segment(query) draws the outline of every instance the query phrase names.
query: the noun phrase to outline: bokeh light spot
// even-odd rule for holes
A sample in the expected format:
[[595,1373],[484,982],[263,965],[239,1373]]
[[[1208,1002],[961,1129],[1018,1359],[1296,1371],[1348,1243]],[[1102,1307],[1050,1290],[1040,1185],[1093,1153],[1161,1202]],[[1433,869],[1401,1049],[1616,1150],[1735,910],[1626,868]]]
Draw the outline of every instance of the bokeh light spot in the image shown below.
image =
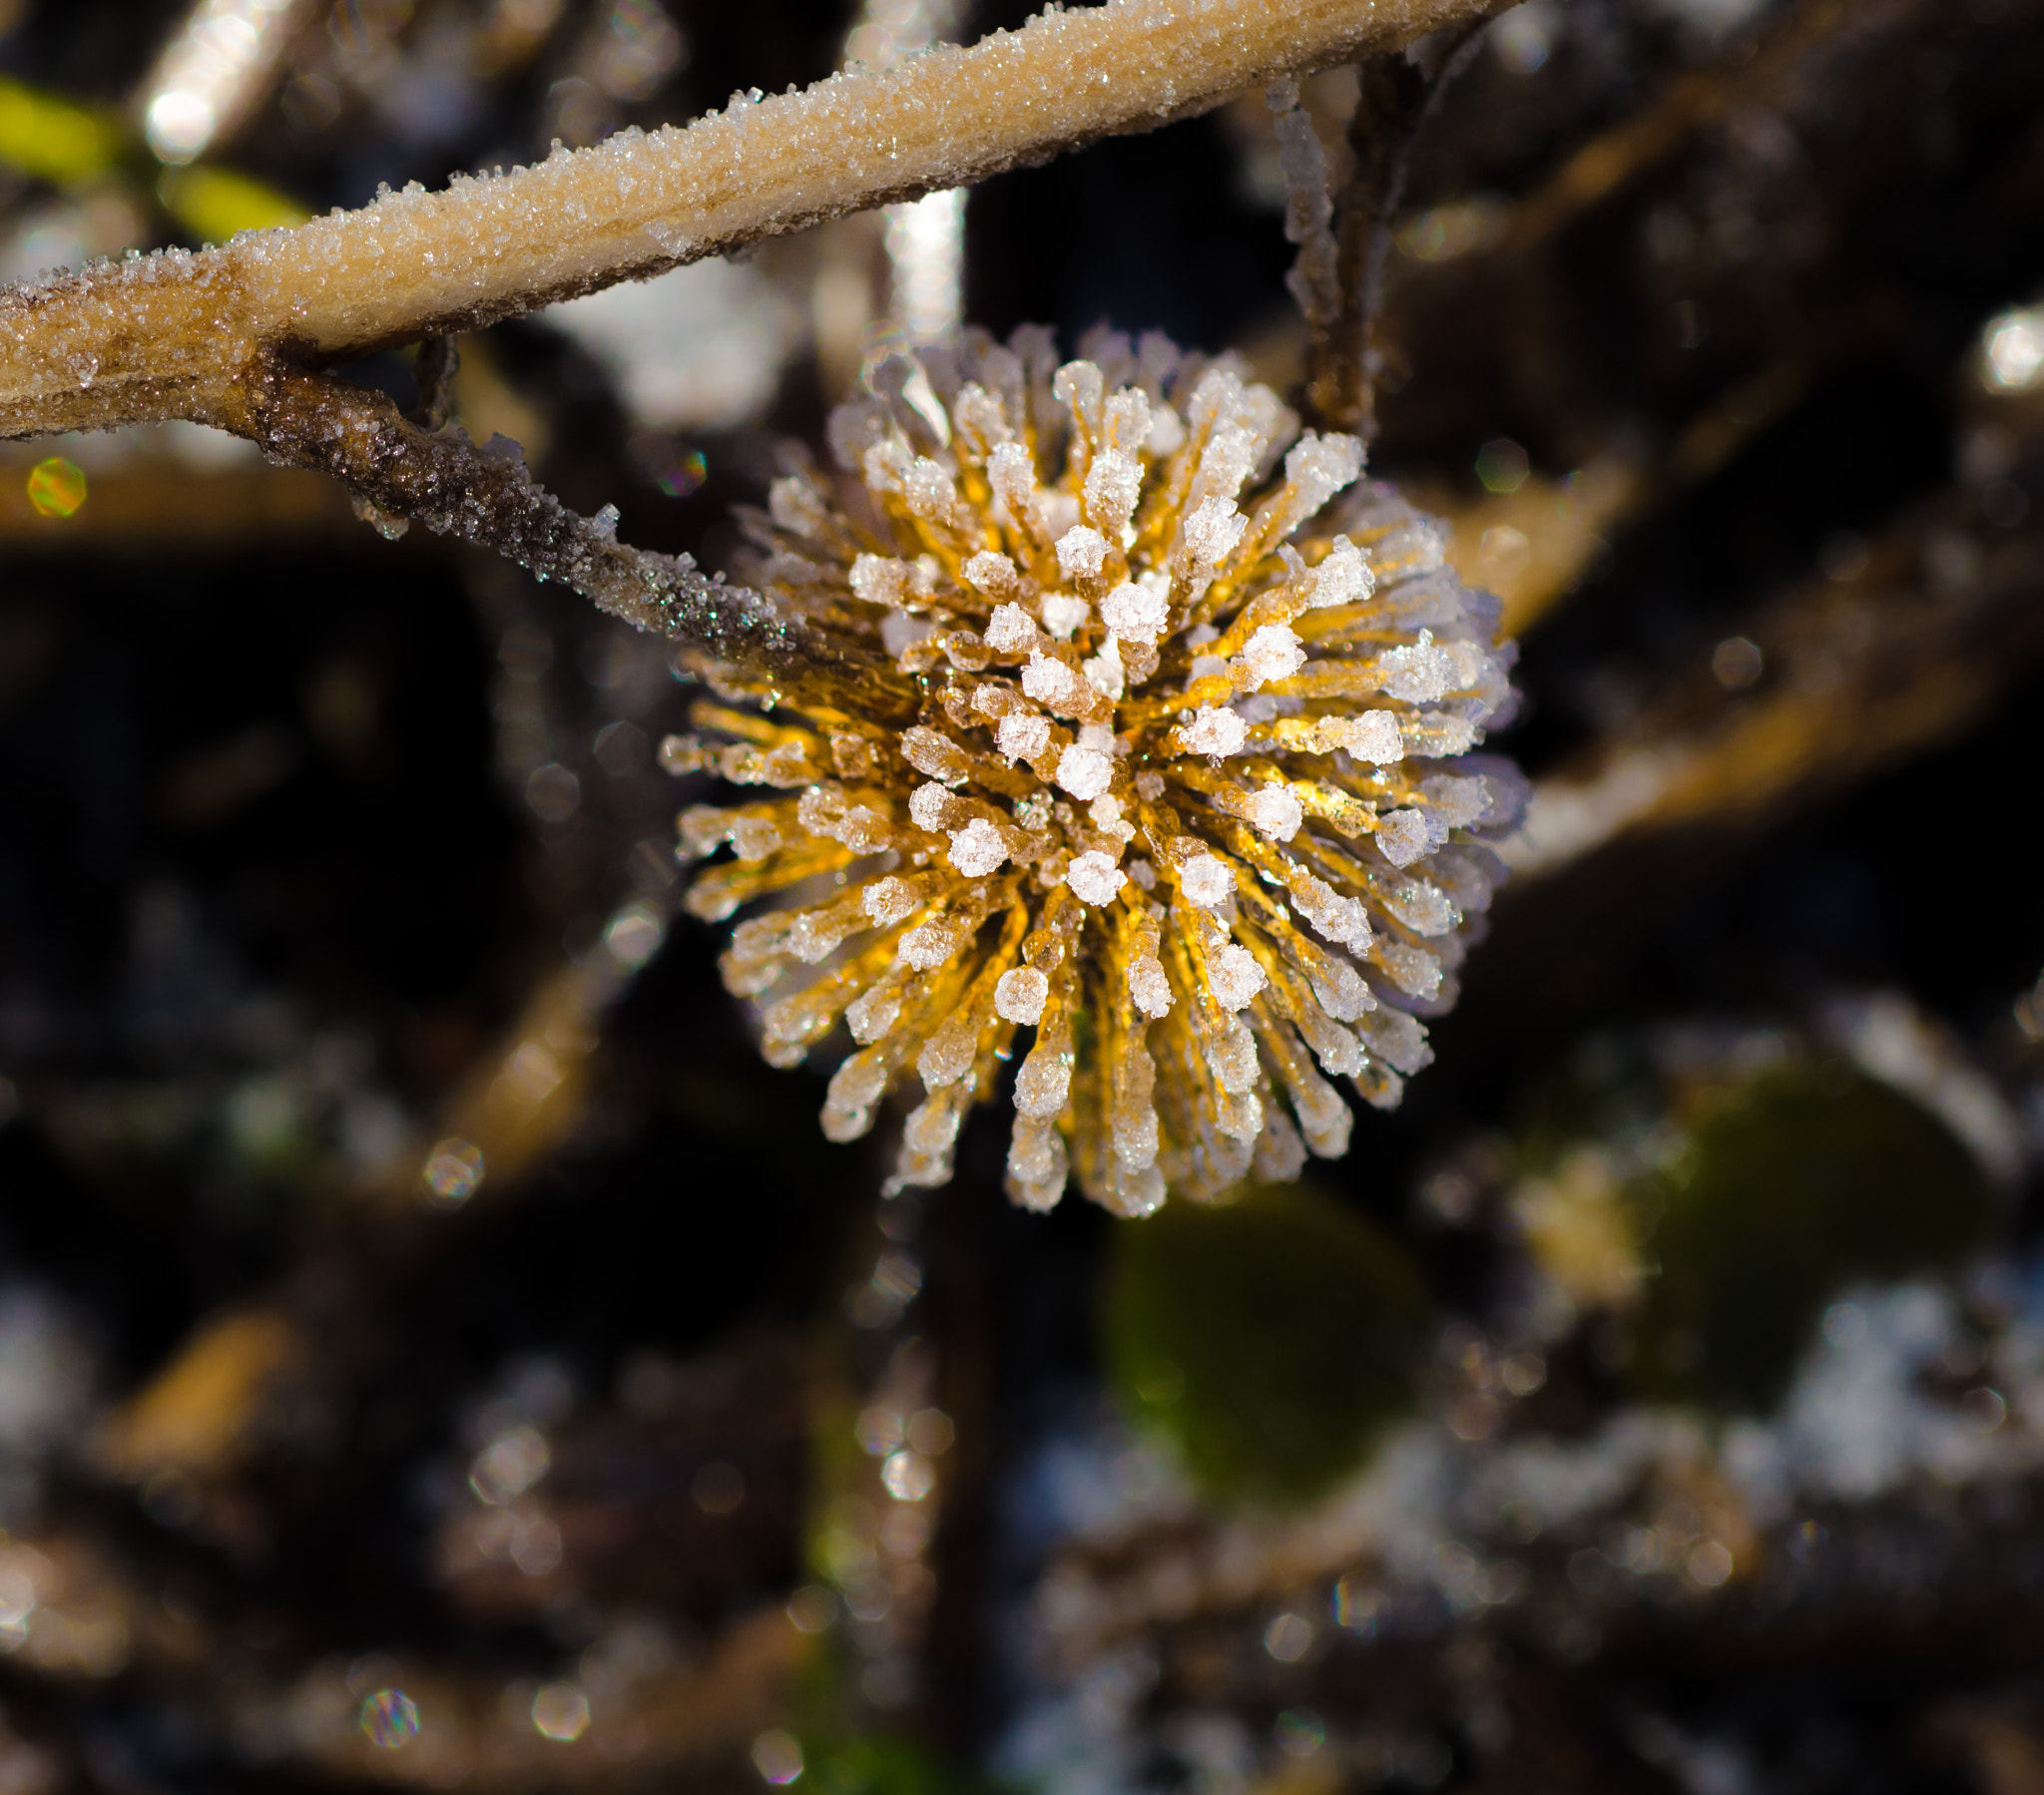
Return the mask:
[[29,474],[26,487],[30,503],[39,514],[48,517],[71,517],[85,503],[88,487],[85,472],[69,459],[52,456],[38,463]]
[[359,1727],[372,1744],[382,1749],[394,1750],[403,1746],[419,1732],[420,1722],[417,1706],[402,1690],[385,1688],[374,1692],[364,1700],[358,1718]]

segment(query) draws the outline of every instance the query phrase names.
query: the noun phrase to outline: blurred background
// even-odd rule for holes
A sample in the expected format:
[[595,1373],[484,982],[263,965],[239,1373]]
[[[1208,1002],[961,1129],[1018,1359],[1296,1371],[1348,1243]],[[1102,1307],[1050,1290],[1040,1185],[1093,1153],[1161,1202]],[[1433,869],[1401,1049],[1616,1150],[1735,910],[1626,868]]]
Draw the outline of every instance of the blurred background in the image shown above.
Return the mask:
[[[2032,852],[2044,765],[2044,7],[2031,0],[1528,0],[1499,20],[1422,143],[1394,240],[1377,470],[1452,524],[1452,556],[1522,637],[1523,717],[1503,739],[1537,787],[1506,889],[1427,1073],[1308,1185],[1126,1225],[1071,1199],[1045,1219],[1004,1203],[1000,1119],[969,1125],[952,1187],[880,1204],[878,1146],[827,1147],[813,1122],[825,1071],[770,1072],[714,973],[719,933],[676,914],[673,813],[709,792],[660,760],[691,701],[662,648],[483,554],[363,528],[338,488],[193,425],[0,448],[0,1794],[315,1788],[1191,1791],[2044,1792],[2044,1268],[2033,1189],[2044,1141],[2044,924]],[[1271,113],[1256,93],[1209,117],[584,300],[462,341],[453,411],[477,441],[502,432],[577,510],[617,504],[628,540],[721,563],[788,437],[812,441],[874,347],[970,322],[1164,330],[1292,389],[1302,368]],[[274,224],[660,122],[1022,20],[1023,0],[0,0],[0,276]],[[1356,87],[1339,71],[1304,89],[1331,149]],[[389,354],[349,370],[412,404],[411,361]]]

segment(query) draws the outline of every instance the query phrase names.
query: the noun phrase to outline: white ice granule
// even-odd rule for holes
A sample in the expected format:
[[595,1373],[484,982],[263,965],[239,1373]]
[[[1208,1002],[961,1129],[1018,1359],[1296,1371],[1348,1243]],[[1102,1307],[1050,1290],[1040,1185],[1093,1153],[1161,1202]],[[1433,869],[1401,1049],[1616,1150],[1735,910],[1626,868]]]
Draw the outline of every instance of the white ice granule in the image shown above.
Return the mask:
[[917,901],[914,889],[906,880],[893,876],[885,876],[866,886],[861,895],[861,903],[866,915],[878,926],[888,926],[903,919],[916,908]]
[[1229,1011],[1240,1011],[1250,1004],[1268,983],[1266,976],[1249,951],[1236,943],[1228,943],[1208,956],[1208,967],[1211,987],[1217,1000]]
[[976,818],[952,835],[948,859],[957,870],[968,877],[983,877],[996,871],[1009,856],[999,828],[985,818]]
[[885,1037],[892,1029],[901,1012],[901,994],[897,987],[885,983],[874,986],[848,1005],[845,1012],[846,1024],[854,1040],[862,1045],[868,1045]]
[[1183,738],[1188,751],[1218,757],[1232,755],[1240,751],[1247,741],[1248,725],[1244,718],[1230,708],[1202,705],[1192,723],[1184,727]]
[[1078,715],[1096,699],[1091,687],[1062,661],[1033,651],[1030,661],[1022,670],[1021,682],[1025,696],[1062,714]]
[[918,724],[904,731],[901,743],[902,756],[925,777],[953,787],[963,784],[971,777],[973,768],[971,759],[960,746],[938,730]]
[[1142,480],[1141,465],[1134,456],[1120,449],[1110,449],[1096,456],[1088,471],[1084,486],[1086,511],[1103,529],[1118,534],[1126,528],[1134,512]]
[[1052,592],[1044,597],[1041,608],[1044,628],[1061,641],[1069,641],[1091,618],[1092,608],[1086,600],[1078,596],[1059,592]]
[[1372,594],[1374,582],[1370,568],[1358,549],[1344,536],[1336,536],[1328,553],[1313,572],[1309,608],[1319,609],[1362,602]]
[[764,859],[781,845],[783,838],[779,827],[769,819],[762,817],[743,817],[733,824],[731,833],[733,845],[738,858],[747,862],[756,862]]
[[1126,869],[1131,880],[1145,892],[1155,891],[1157,880],[1155,868],[1149,860],[1139,857],[1129,861]]
[[1067,883],[1074,894],[1087,904],[1104,907],[1113,900],[1126,883],[1126,875],[1111,856],[1099,850],[1092,850],[1077,856],[1067,870]]
[[925,1043],[917,1059],[917,1072],[928,1092],[956,1082],[971,1071],[976,1044],[975,1031],[960,1017],[954,1016],[933,1032]]
[[1102,533],[1088,526],[1080,525],[1069,530],[1057,540],[1055,548],[1060,569],[1067,579],[1095,578],[1099,575],[1105,563],[1109,545]]
[[1030,1054],[1017,1076],[1014,1100],[1016,1108],[1022,1115],[1042,1120],[1055,1118],[1064,1106],[1070,1090],[1071,1064],[1069,1056],[1046,1054],[1040,1046]]
[[962,577],[967,583],[995,600],[1007,600],[1016,592],[1020,584],[1018,572],[1009,557],[997,551],[983,551],[969,558],[961,568]]
[[1391,697],[1414,703],[1432,702],[1446,694],[1456,671],[1454,659],[1444,649],[1431,641],[1429,633],[1421,630],[1417,644],[1387,650],[1377,657],[1372,668],[1384,691]]
[[1001,753],[1012,760],[1029,760],[1040,754],[1048,747],[1051,736],[1051,722],[1041,714],[1027,711],[1014,711],[1001,718],[996,731],[997,744]]
[[1199,906],[1211,909],[1225,904],[1234,890],[1234,879],[1226,863],[1214,855],[1200,853],[1187,860],[1180,870],[1181,885],[1189,901]]
[[1126,688],[1126,675],[1120,657],[1117,639],[1110,635],[1100,653],[1082,662],[1083,676],[1100,693],[1111,700],[1120,700]]
[[1262,627],[1251,635],[1242,652],[1242,659],[1252,677],[1253,687],[1288,677],[1304,665],[1305,654],[1297,636],[1284,624],[1271,624]]
[[1370,710],[1349,719],[1344,744],[1349,754],[1378,765],[1391,764],[1403,759],[1404,747],[1397,717],[1392,711]]
[[1117,588],[1101,602],[1101,615],[1106,627],[1117,637],[1130,642],[1155,643],[1164,631],[1169,615],[1168,588],[1131,581]]
[[1183,528],[1186,549],[1195,566],[1204,569],[1214,568],[1240,541],[1248,521],[1228,498],[1210,497],[1201,503],[1186,520]]
[[931,970],[948,962],[963,944],[967,931],[962,924],[946,918],[933,918],[903,935],[898,952],[901,961],[919,970]]
[[1341,897],[1323,881],[1310,874],[1304,874],[1292,888],[1295,907],[1324,938],[1361,950],[1367,947],[1371,934],[1366,912],[1358,899]]
[[999,444],[989,454],[986,465],[989,482],[996,498],[1017,523],[1025,522],[1029,514],[1029,501],[1037,486],[1036,468],[1028,449],[1021,443],[1012,441]]
[[864,553],[857,556],[849,571],[849,583],[855,596],[868,603],[896,608],[902,605],[910,568],[905,562]]
[[1083,801],[1094,799],[1109,789],[1113,778],[1114,764],[1111,755],[1089,746],[1076,743],[1063,749],[1057,766],[1056,783],[1070,795]]
[[1154,955],[1140,954],[1131,959],[1128,972],[1130,995],[1137,1009],[1149,1018],[1160,1018],[1168,1014],[1173,1004],[1173,995],[1168,978],[1160,961]]
[[1021,1026],[1034,1026],[1040,1019],[1049,994],[1049,979],[1043,972],[1032,967],[1017,967],[1003,974],[996,982],[994,998],[996,1014],[1004,1020]]
[[1020,654],[1028,651],[1036,640],[1038,634],[1035,623],[1021,605],[1014,603],[1002,603],[995,608],[984,632],[983,641],[996,653],[1006,655]]
[[1137,774],[1135,784],[1139,796],[1149,802],[1155,802],[1164,795],[1165,783],[1162,773],[1147,769]]
[[1285,456],[1285,476],[1298,491],[1297,514],[1301,519],[1320,509],[1329,498],[1352,483],[1361,472],[1364,458],[1363,445],[1355,437],[1343,434],[1315,435],[1309,431]]
[[1446,828],[1428,812],[1414,808],[1392,810],[1379,816],[1373,838],[1378,848],[1393,865],[1405,866],[1429,854],[1446,839]]
[[1448,829],[1466,827],[1480,820],[1489,807],[1489,797],[1482,777],[1436,774],[1421,781],[1422,796],[1438,822]]
[[941,832],[946,828],[957,801],[942,784],[932,781],[918,787],[909,800],[910,817],[917,827],[932,832]]
[[1276,841],[1288,841],[1303,822],[1303,811],[1299,798],[1284,785],[1271,784],[1260,789],[1249,799],[1246,807],[1252,824],[1262,833]]

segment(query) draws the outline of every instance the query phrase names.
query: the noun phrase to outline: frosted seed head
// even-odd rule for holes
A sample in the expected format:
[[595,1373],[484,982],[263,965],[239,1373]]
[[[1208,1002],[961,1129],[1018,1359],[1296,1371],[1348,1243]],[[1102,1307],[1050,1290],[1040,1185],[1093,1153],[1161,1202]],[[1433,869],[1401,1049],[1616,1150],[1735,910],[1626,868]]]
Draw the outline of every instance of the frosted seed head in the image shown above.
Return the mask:
[[1044,628],[1061,641],[1069,641],[1091,618],[1092,608],[1085,599],[1071,594],[1052,592],[1043,599],[1041,608]]
[[1000,753],[1012,760],[1030,760],[1043,752],[1050,744],[1051,726],[1048,718],[1038,713],[1017,710],[1001,718],[996,730],[996,738]]
[[865,887],[861,894],[861,905],[866,915],[878,926],[890,926],[911,914],[916,907],[917,901],[914,889],[906,880],[890,875],[879,878]]
[[1286,842],[1297,832],[1303,821],[1303,811],[1299,800],[1291,790],[1281,785],[1273,784],[1263,787],[1250,798],[1246,807],[1251,824],[1270,839]]
[[1268,983],[1266,976],[1252,955],[1240,945],[1229,943],[1208,956],[1209,983],[1217,999],[1229,1011],[1240,1011],[1253,1001]]
[[1049,980],[1044,973],[1032,967],[1018,967],[1003,974],[996,983],[994,997],[996,1013],[1002,1020],[1022,1026],[1034,1026],[1040,1019],[1049,994]]
[[782,837],[777,825],[766,817],[741,817],[732,827],[732,840],[738,859],[748,862],[757,862],[764,859],[781,845]]
[[1210,853],[1199,853],[1184,863],[1180,871],[1181,885],[1189,901],[1204,908],[1213,909],[1225,904],[1235,891],[1235,881],[1227,863]]
[[1034,622],[1020,604],[1010,602],[998,605],[992,614],[982,639],[998,654],[1013,655],[1027,652],[1036,641],[1038,633]]
[[1137,774],[1135,784],[1139,796],[1146,801],[1155,802],[1163,796],[1165,789],[1165,781],[1162,774],[1154,770],[1147,769]]
[[1067,871],[1067,883],[1075,895],[1089,905],[1104,906],[1113,901],[1126,883],[1126,876],[1114,859],[1103,851],[1091,850],[1075,857]]
[[1065,748],[1059,759],[1055,782],[1073,797],[1086,802],[1107,791],[1113,780],[1114,764],[1111,755],[1093,747],[1075,743]]
[[1173,993],[1162,963],[1153,955],[1136,955],[1130,962],[1128,976],[1130,996],[1137,1009],[1146,1016],[1155,1019],[1168,1015],[1173,1005]]
[[1223,1092],[1242,1094],[1252,1090],[1258,1070],[1255,1040],[1248,1028],[1232,1015],[1207,1043],[1207,1059]]
[[1403,758],[1404,748],[1397,717],[1392,711],[1370,710],[1348,720],[1344,744],[1348,752],[1358,758],[1378,765],[1393,764]]
[[998,828],[986,818],[976,818],[952,835],[948,857],[952,865],[967,877],[984,877],[996,871],[1008,857],[1008,851]]
[[1097,530],[1080,524],[1065,532],[1056,542],[1056,553],[1061,571],[1067,579],[1097,578],[1104,566],[1109,546],[1104,536]]
[[1107,629],[1125,641],[1155,643],[1166,628],[1169,606],[1168,590],[1131,581],[1119,587],[1102,601],[1101,614]]
[[1198,711],[1193,722],[1184,728],[1182,738],[1188,750],[1218,758],[1239,753],[1247,741],[1248,724],[1240,714],[1229,708],[1203,705]]
[[1290,676],[1304,665],[1305,655],[1297,637],[1286,625],[1273,623],[1254,632],[1244,647],[1242,659],[1252,678],[1252,688]]

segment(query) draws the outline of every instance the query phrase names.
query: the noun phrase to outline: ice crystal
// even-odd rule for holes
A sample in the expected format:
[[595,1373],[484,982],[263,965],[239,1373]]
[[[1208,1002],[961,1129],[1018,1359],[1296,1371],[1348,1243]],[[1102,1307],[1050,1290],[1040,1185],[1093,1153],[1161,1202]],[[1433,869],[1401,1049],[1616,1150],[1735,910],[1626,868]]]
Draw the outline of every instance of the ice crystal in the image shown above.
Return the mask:
[[1306,1154],[1345,1151],[1351,1117],[1330,1079],[1387,1109],[1430,1055],[1418,1016],[1447,1008],[1470,927],[1503,873],[1484,841],[1517,822],[1523,783],[1507,762],[1465,756],[1512,701],[1493,604],[1441,565],[1440,532],[1383,485],[1361,482],[1362,447],[1350,437],[1313,434],[1234,364],[1101,332],[1061,366],[1047,331],[1026,328],[1005,345],[974,331],[880,363],[829,426],[838,475],[801,466],[773,485],[766,513],[746,519],[759,559],[749,578],[845,661],[766,676],[716,673],[722,699],[698,705],[699,762],[771,794],[682,818],[684,856],[736,855],[701,872],[687,901],[706,920],[764,900],[774,907],[738,926],[723,965],[732,990],[763,1003],[763,1046],[789,1065],[845,1027],[855,1046],[833,1074],[821,1120],[832,1139],[857,1137],[912,1073],[924,1090],[904,1128],[895,1186],[943,1182],[963,1117],[1015,1068],[1009,1193],[1025,1206],[1050,1207],[1069,1181],[1124,1215],[1152,1211],[1171,1189],[1211,1200],[1248,1175],[1293,1176]]

